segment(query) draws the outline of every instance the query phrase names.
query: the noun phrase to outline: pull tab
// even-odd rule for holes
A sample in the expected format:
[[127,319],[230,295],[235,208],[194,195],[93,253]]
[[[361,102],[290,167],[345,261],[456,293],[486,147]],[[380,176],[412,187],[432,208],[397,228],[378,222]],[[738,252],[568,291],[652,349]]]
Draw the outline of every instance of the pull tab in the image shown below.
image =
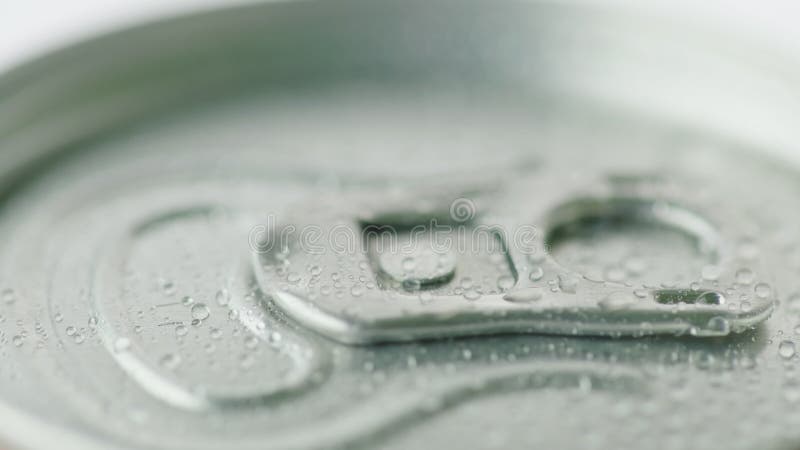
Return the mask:
[[[298,322],[339,342],[361,344],[508,332],[614,336],[661,334],[720,336],[746,329],[768,318],[774,306],[775,292],[757,278],[765,275],[759,251],[738,252],[735,245],[747,237],[747,213],[724,201],[726,197],[711,190],[700,196],[691,181],[653,177],[600,177],[585,180],[574,189],[552,192],[552,187],[563,185],[560,179],[540,175],[507,183],[499,189],[417,191],[409,195],[386,194],[336,200],[334,210],[320,203],[305,205],[292,223],[268,230],[255,256],[255,274],[263,290],[272,296],[275,303]],[[549,249],[579,227],[622,224],[669,229],[686,236],[712,261],[683,286],[670,281],[640,284],[604,279],[561,264]]]

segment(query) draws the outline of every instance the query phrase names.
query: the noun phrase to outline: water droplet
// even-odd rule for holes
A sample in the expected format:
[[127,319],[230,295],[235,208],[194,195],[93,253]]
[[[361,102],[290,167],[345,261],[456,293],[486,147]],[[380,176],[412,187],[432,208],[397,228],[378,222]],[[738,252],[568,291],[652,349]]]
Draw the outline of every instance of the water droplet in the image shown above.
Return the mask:
[[181,300],[181,302],[183,305],[188,307],[194,303],[194,299],[190,296],[184,296]]
[[504,300],[514,303],[523,303],[532,302],[540,300],[543,296],[544,292],[542,288],[536,287],[531,287],[513,291],[506,294],[503,297]]
[[401,284],[403,290],[410,292],[418,291],[422,288],[422,284],[420,280],[413,278],[405,279]]
[[268,342],[274,346],[279,344],[282,340],[282,336],[279,332],[275,331],[273,331],[269,333],[268,338]]
[[358,284],[351,287],[350,292],[353,297],[360,297],[364,292],[364,288],[362,285]]
[[169,281],[167,281],[162,284],[162,288],[164,292],[167,296],[171,296],[174,295],[175,291],[175,284]]
[[714,291],[706,291],[697,296],[695,303],[702,305],[723,305],[725,302],[725,297],[720,292]]
[[15,335],[12,339],[12,342],[14,346],[19,347],[23,345],[24,341],[23,337],[19,335]]
[[224,288],[223,288],[216,292],[215,299],[218,305],[223,306],[227,306],[230,302],[230,294],[228,290]]
[[793,341],[788,340],[784,340],[780,342],[778,348],[778,352],[781,357],[785,359],[791,359],[795,355],[796,351],[796,347]]
[[426,304],[432,301],[433,297],[431,293],[429,292],[421,292],[419,295],[419,299],[421,303]]
[[192,306],[191,310],[191,314],[194,319],[202,321],[209,317],[210,313],[209,309],[204,303],[199,303]]
[[730,333],[730,324],[728,320],[723,317],[715,316],[710,319],[707,323],[706,328],[707,330],[715,333],[721,335],[726,335]]
[[772,290],[769,284],[763,283],[759,283],[754,287],[754,291],[757,297],[764,299],[764,298],[768,298],[771,294]]
[[542,267],[538,266],[535,266],[530,269],[529,278],[532,281],[537,281],[541,280],[544,275],[544,271]]
[[181,364],[182,358],[177,354],[169,353],[161,357],[159,364],[163,367],[169,370],[173,370],[177,368]]
[[221,330],[218,328],[211,328],[209,332],[212,339],[219,339],[221,338],[223,334]]
[[568,273],[563,274],[558,274],[558,285],[559,289],[563,292],[572,294],[576,293],[579,283],[579,278],[576,274]]
[[4,303],[9,305],[15,303],[16,299],[16,294],[14,290],[10,288],[5,288],[0,295],[1,296]]
[[245,347],[249,349],[253,349],[257,347],[258,345],[258,340],[259,339],[254,336],[249,336],[244,340]]
[[497,279],[497,285],[501,290],[505,291],[512,288],[516,284],[515,279],[511,276],[502,276]]
[[175,332],[177,336],[184,336],[188,333],[188,329],[185,325],[181,324],[176,326],[175,331]]
[[475,301],[481,298],[482,297],[481,293],[474,289],[468,289],[463,293],[463,297],[467,300],[471,301]]

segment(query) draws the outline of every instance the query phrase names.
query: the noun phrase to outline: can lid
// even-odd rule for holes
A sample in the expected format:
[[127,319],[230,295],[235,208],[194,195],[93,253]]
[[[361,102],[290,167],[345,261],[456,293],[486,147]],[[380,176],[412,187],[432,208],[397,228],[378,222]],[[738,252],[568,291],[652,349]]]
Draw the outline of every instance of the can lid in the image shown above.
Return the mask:
[[[493,188],[494,192],[481,198],[466,198],[465,193],[425,187],[406,190],[402,195],[374,191],[361,198],[345,197],[324,200],[337,206],[328,209],[318,200],[297,206],[297,221],[265,231],[256,252],[255,269],[261,288],[295,320],[327,336],[346,343],[366,343],[506,332],[612,336],[660,334],[719,336],[748,329],[772,314],[775,294],[754,279],[743,284],[741,269],[765,275],[761,250],[750,241],[752,253],[737,252],[749,212],[744,204],[728,201],[723,185],[711,185],[702,197],[695,195],[699,182],[667,176],[630,178],[588,173],[585,179],[565,186],[558,166],[547,172],[519,173]],[[666,229],[685,235],[707,261],[683,287],[670,278],[642,283],[576,272],[560,264],[547,249],[585,228],[609,226]],[[326,280],[355,279],[350,290],[332,289]],[[492,277],[497,281],[464,286],[464,280]],[[489,209],[478,211],[478,201]]]
[[[800,303],[795,287],[800,255],[794,224],[799,223],[797,172],[746,150],[735,132],[720,138],[700,119],[691,130],[661,114],[678,100],[721,113],[707,120],[732,120],[786,140],[778,121],[763,129],[750,122],[775,97],[794,99],[739,58],[690,33],[583,7],[491,2],[341,2],[265,4],[157,24],[85,44],[18,70],[0,83],[0,339],[0,417],[15,425],[3,433],[24,446],[210,448],[253,449],[502,447],[506,448],[617,447],[656,441],[665,448],[770,447],[797,439],[796,335]],[[796,107],[788,100],[768,110],[792,122]],[[731,102],[753,110],[714,101],[719,93],[741,92]],[[660,120],[609,105],[636,104]],[[709,65],[734,79],[709,81]]]

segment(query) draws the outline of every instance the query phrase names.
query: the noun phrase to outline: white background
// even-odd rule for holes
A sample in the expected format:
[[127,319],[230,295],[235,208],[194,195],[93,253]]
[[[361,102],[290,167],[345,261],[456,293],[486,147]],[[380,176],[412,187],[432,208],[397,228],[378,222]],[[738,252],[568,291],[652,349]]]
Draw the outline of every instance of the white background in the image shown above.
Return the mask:
[[[97,34],[125,26],[191,10],[216,8],[254,0],[0,0],[0,72],[49,50],[61,47]],[[800,54],[800,2],[791,0],[764,0],[760,1],[730,0],[648,0],[565,0],[574,3],[616,3],[639,9],[649,9],[655,14],[678,15],[693,21],[712,22],[718,27],[735,29],[740,34],[749,34],[772,45]]]
[[15,65],[51,50],[56,49],[101,33],[162,17],[179,14],[186,11],[215,8],[246,2],[243,0],[0,0],[0,72],[4,72]]

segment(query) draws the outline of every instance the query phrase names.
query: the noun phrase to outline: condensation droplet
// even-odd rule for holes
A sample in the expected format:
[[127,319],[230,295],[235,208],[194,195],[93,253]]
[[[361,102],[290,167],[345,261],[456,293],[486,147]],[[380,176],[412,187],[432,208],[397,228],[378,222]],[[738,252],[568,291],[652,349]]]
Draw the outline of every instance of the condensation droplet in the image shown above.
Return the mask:
[[785,359],[791,359],[795,355],[796,351],[796,347],[793,341],[788,340],[784,340],[780,342],[778,348],[778,352],[781,357]]
[[561,291],[567,293],[573,294],[577,292],[579,282],[579,278],[576,274],[567,273],[563,274],[558,274],[558,286]]
[[481,293],[474,289],[468,289],[463,293],[463,297],[467,300],[471,301],[475,301],[481,298],[482,297]]
[[159,359],[159,364],[163,367],[169,370],[173,370],[177,368],[181,363],[182,360],[179,354],[169,353]]
[[710,318],[706,326],[706,329],[720,335],[726,335],[730,333],[730,324],[728,320],[723,317],[717,316]]
[[0,295],[1,298],[2,296],[2,301],[6,304],[10,305],[16,302],[16,294],[14,290],[10,288],[5,288]]
[[167,281],[162,284],[162,288],[164,292],[167,296],[171,296],[174,295],[175,291],[175,284],[169,281]]
[[201,321],[207,319],[210,315],[209,309],[204,303],[199,303],[192,306],[191,310],[191,314],[194,319]]
[[715,291],[707,291],[700,294],[697,298],[695,303],[701,305],[723,305],[726,301],[725,297],[722,293]]
[[223,334],[221,330],[218,328],[211,328],[209,332],[211,338],[216,340],[221,338]]
[[353,297],[360,297],[364,292],[364,288],[362,285],[358,284],[351,287],[350,292]]
[[514,303],[523,303],[532,302],[540,300],[543,296],[544,292],[542,288],[536,287],[529,287],[531,288],[526,288],[507,293],[503,297],[504,300]]
[[422,286],[421,281],[415,278],[410,278],[402,281],[401,285],[404,291],[413,292],[421,290]]
[[772,292],[772,288],[768,284],[764,283],[759,283],[754,287],[754,291],[757,297],[764,299],[770,296]]
[[497,285],[500,289],[504,291],[512,288],[515,284],[515,279],[511,276],[502,276],[497,279]]
[[537,281],[541,280],[544,275],[544,271],[542,267],[539,266],[535,266],[530,269],[529,275],[529,279],[532,281]]
[[215,295],[215,299],[218,305],[223,306],[227,306],[230,302],[230,294],[228,290],[224,288],[221,288]]
[[273,345],[279,345],[282,340],[282,336],[279,332],[275,331],[273,331],[269,333],[268,338],[268,342]]

